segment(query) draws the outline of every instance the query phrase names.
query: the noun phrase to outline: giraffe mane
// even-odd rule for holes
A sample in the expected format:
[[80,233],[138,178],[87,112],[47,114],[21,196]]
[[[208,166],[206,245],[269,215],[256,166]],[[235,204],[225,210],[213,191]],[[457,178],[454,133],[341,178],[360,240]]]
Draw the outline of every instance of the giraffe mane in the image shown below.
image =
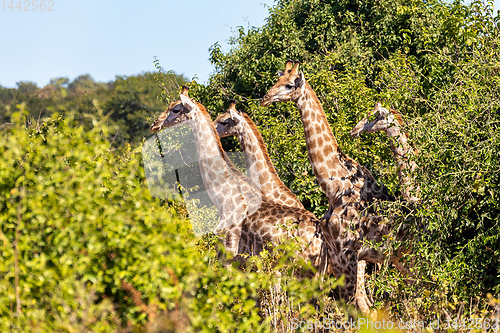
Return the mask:
[[218,135],[215,127],[213,122],[211,121],[211,116],[203,105],[197,102],[195,102],[198,107],[200,111],[203,115],[204,117],[208,117],[208,119],[210,119],[209,123],[211,123],[209,125],[215,136],[218,148],[220,153],[226,158],[225,153],[222,147],[222,146],[219,135]]
[[[397,122],[399,126],[403,127],[407,124],[406,123],[403,119],[401,113],[396,110],[392,109],[390,109],[390,111],[393,115]],[[404,130],[402,131],[406,138],[410,138],[409,137],[408,133]]]
[[209,121],[209,125],[215,137],[216,142],[219,150],[219,152],[231,170],[237,177],[241,179],[247,183],[250,183],[248,177],[244,174],[234,165],[225,152],[223,148],[218,134],[210,115],[206,109],[201,103],[195,102],[204,117],[208,117]]
[[262,136],[256,125],[250,118],[247,113],[243,112],[242,111],[243,116],[249,125],[252,131],[256,137],[259,145],[263,153],[266,164],[269,166],[272,176],[276,178],[281,182],[281,179],[280,179],[278,174],[274,167],[269,155],[265,144]]

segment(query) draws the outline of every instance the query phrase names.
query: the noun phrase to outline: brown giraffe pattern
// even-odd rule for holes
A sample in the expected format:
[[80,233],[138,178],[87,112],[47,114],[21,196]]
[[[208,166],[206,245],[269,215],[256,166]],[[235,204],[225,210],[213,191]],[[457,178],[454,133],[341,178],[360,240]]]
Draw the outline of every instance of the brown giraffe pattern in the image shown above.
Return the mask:
[[[310,262],[317,271],[329,273],[346,271],[339,260],[332,260],[328,255],[333,251],[324,249],[329,244],[324,241],[322,223],[313,214],[306,210],[279,205],[262,196],[261,206],[254,212],[249,212],[242,197],[242,193],[256,191],[252,186],[247,186],[247,190],[241,190],[239,186],[232,182],[224,182],[222,187],[221,182],[233,172],[239,178],[238,171],[232,164],[223,150],[214,126],[206,109],[200,104],[189,99],[186,86],[182,92],[179,100],[171,103],[166,111],[161,114],[151,128],[152,132],[184,122],[190,124],[193,131],[200,160],[206,159],[218,162],[206,163],[200,163],[201,172],[203,181],[211,198],[221,215],[221,219],[230,214],[225,211],[237,209],[241,212],[236,215],[244,215],[243,220],[233,219],[231,224],[216,228],[215,233],[221,236],[225,237],[224,244],[229,251],[235,254],[259,254],[265,246],[266,242],[277,244],[284,238],[294,238],[298,239],[302,248],[299,255]],[[215,155],[221,157],[216,160]]]
[[[360,121],[350,132],[351,137],[355,138],[365,133],[373,133],[379,131],[385,131],[389,138],[390,148],[396,162],[399,181],[403,198],[408,201],[415,203],[419,201],[419,186],[415,184],[414,174],[418,166],[412,158],[416,153],[408,142],[408,135],[401,129],[405,125],[401,113],[395,110],[383,108],[380,102],[377,102],[372,110],[368,112],[367,116]],[[392,261],[399,271],[408,276],[413,276],[412,272],[405,267],[399,260],[404,255],[402,254],[411,252],[411,248],[400,247],[396,250],[395,257]],[[405,233],[400,233],[399,237],[406,237]],[[368,120],[372,116],[376,118],[372,121]]]
[[[251,159],[247,164],[253,164],[253,161],[262,161],[256,169],[259,174],[259,180],[255,183],[260,183],[263,194],[271,200],[288,206],[293,202],[295,207],[303,209],[303,205],[297,200],[295,195],[285,186],[279,178],[271,161],[261,135],[254,123],[247,114],[237,111],[235,107],[236,103],[232,102],[226,113],[219,115],[214,123],[220,136],[236,135],[243,147],[243,151],[251,153],[245,157]],[[348,282],[355,281],[356,269],[349,258],[349,252],[345,253],[339,252],[339,247],[335,245],[335,250],[330,255],[331,259],[337,258],[331,268],[327,271],[329,274],[333,273],[338,277],[345,275]],[[330,240],[339,237],[337,228],[322,228],[326,238]],[[340,287],[340,297],[351,294],[348,290],[353,288],[353,286],[346,286],[345,290]],[[349,242],[349,247],[354,247],[355,243]],[[271,179],[271,183],[266,186],[268,179]],[[280,194],[284,194],[286,201],[283,202],[283,196]],[[334,219],[337,219],[332,217],[332,224]]]
[[[368,247],[360,247],[363,240],[381,241],[383,235],[388,233],[387,225],[381,223],[381,218],[370,209],[370,204],[376,200],[394,200],[383,186],[379,186],[368,169],[359,164],[341,151],[330,127],[321,104],[314,91],[306,81],[302,72],[298,70],[300,63],[288,60],[284,72],[279,72],[279,78],[277,82],[261,100],[261,106],[266,106],[276,102],[294,102],[298,108],[301,115],[309,158],[314,173],[318,182],[328,199],[329,207],[325,217],[327,228],[338,228],[340,232],[340,237],[334,240],[332,248],[339,247],[351,261],[350,265],[358,266],[358,260],[366,260],[374,262],[381,262],[385,259],[382,254]],[[350,296],[355,296],[359,308],[364,312],[368,311],[369,303],[364,290],[364,267],[365,263],[361,262],[358,271],[357,278],[346,282]],[[333,216],[339,222],[337,227],[332,221]],[[359,291],[353,294],[357,284]]]
[[263,195],[272,201],[285,206],[304,209],[304,207],[293,192],[281,181],[271,160],[268,153],[261,134],[255,124],[246,113],[242,112],[236,110],[236,102],[233,100],[225,113],[219,115],[214,122],[219,137],[236,136],[242,148],[245,157],[245,161],[250,178],[252,182],[259,185],[262,191]]
[[[224,243],[229,252],[236,253],[239,245],[240,235],[241,232],[240,223],[250,211],[248,202],[251,202],[250,196],[245,196],[239,184],[237,177],[220,156],[217,146],[200,144],[205,140],[214,140],[214,134],[209,131],[204,130],[202,121],[207,115],[201,112],[194,112],[189,114],[190,117],[186,116],[189,107],[193,108],[193,106],[182,102],[182,99],[188,99],[187,94],[187,89],[183,88],[181,95],[181,99],[170,104],[167,110],[162,114],[151,128],[153,132],[157,131],[164,127],[169,127],[186,121],[192,128],[195,140],[202,179],[206,190],[210,198],[216,207],[221,220],[215,228],[216,234],[225,230],[226,239]],[[227,182],[234,185],[224,189],[222,187]],[[226,196],[219,195],[221,191],[226,191]],[[207,133],[202,136],[202,131]]]
[[[397,164],[397,172],[400,185],[402,188],[402,194],[403,198],[414,203],[419,200],[418,194],[419,188],[415,184],[413,175],[418,166],[411,158],[415,153],[413,149],[408,142],[407,138],[407,134],[403,132],[402,127],[404,124],[401,114],[395,110],[383,108],[379,101],[369,113],[352,129],[350,133],[353,138],[357,137],[365,133],[373,133],[379,131],[385,131],[389,138],[390,148]],[[372,122],[368,119],[375,114],[375,118]]]

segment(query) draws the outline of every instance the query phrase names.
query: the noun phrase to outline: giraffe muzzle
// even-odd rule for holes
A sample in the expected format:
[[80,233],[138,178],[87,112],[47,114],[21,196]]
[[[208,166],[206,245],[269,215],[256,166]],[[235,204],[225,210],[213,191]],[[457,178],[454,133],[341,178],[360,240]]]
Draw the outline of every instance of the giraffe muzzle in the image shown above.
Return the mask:
[[271,100],[270,99],[267,95],[262,98],[261,97],[260,106],[262,107],[266,107],[270,105],[271,104]]
[[351,138],[358,138],[360,135],[359,131],[352,130],[351,132],[350,130],[350,134]]

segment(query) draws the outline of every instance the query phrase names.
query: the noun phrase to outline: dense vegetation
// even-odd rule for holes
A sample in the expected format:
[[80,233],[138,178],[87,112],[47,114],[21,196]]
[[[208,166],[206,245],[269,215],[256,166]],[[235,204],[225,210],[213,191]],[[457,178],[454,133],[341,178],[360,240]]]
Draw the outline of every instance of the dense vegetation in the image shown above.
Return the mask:
[[[410,287],[387,269],[376,275],[371,282],[372,291],[382,306],[390,306],[393,311],[410,317],[418,313],[419,319],[444,314],[443,301],[470,305],[473,297],[485,297],[489,294],[498,295],[500,288],[500,236],[499,175],[500,65],[498,16],[492,14],[491,5],[475,1],[468,5],[459,2],[447,3],[436,1],[278,1],[263,28],[246,31],[241,29],[232,41],[234,47],[225,55],[216,43],[212,48],[212,62],[217,71],[207,86],[200,87],[199,97],[211,110],[221,110],[225,98],[236,98],[258,124],[282,178],[308,207],[320,216],[326,211],[325,197],[314,184],[314,177],[309,166],[299,114],[292,103],[275,105],[269,108],[260,108],[258,101],[277,80],[276,72],[283,69],[287,58],[300,59],[307,80],[315,90],[323,104],[333,130],[344,152],[370,168],[377,177],[397,195],[399,191],[394,159],[388,148],[388,140],[384,132],[352,140],[348,132],[378,101],[401,112],[407,124],[406,129],[411,143],[418,149],[416,182],[421,188],[422,203],[416,207],[405,207],[411,210],[409,227],[418,235],[413,254],[407,258],[413,262],[418,282]],[[401,208],[406,203],[399,203],[389,210]],[[406,313],[408,308],[415,309],[415,314]]]
[[[108,116],[107,124],[110,129],[110,134],[113,147],[119,147],[126,143],[136,145],[149,135],[149,125],[153,115],[165,109],[164,103],[157,97],[186,82],[186,78],[172,73],[144,73],[140,75],[125,77],[118,77],[113,81],[106,83],[95,82],[90,75],[82,75],[71,81],[66,78],[54,78],[46,87],[40,88],[33,82],[18,82],[16,88],[5,88],[0,86],[0,125],[8,122],[12,114],[18,111],[18,107],[22,104],[28,120],[33,124],[43,122],[44,118],[56,113],[66,116],[71,115],[77,121],[87,127],[92,127],[91,121],[95,117]],[[160,86],[158,79],[165,83]]]
[[[213,115],[225,109],[227,99],[236,98],[258,125],[281,177],[311,211],[322,217],[327,203],[315,181],[308,161],[300,118],[296,107],[290,103],[261,108],[258,101],[274,83],[287,58],[299,59],[306,78],[319,96],[336,137],[344,152],[369,168],[397,196],[399,191],[394,162],[383,132],[352,140],[347,133],[378,101],[403,113],[410,142],[418,149],[416,181],[421,188],[421,203],[413,207],[401,201],[387,207],[387,214],[404,206],[406,214],[402,220],[414,233],[412,254],[406,257],[415,275],[412,285],[388,265],[373,267],[369,283],[370,296],[391,320],[451,320],[498,318],[500,310],[497,298],[500,291],[500,165],[500,32],[491,5],[475,1],[469,5],[436,1],[371,0],[365,1],[277,0],[263,28],[242,29],[233,37],[231,50],[224,54],[216,42],[210,51],[215,72],[206,85],[191,81],[189,94],[206,106]],[[354,314],[332,303],[327,292],[335,286],[334,281],[298,281],[288,276],[296,264],[286,258],[290,248],[257,258],[244,271],[218,264],[211,238],[195,239],[186,219],[185,209],[181,203],[151,198],[145,183],[140,143],[149,136],[148,127],[186,78],[161,71],[130,77],[121,77],[107,84],[94,82],[88,75],[72,81],[59,77],[43,88],[24,81],[15,89],[0,88],[0,156],[0,327],[2,331],[114,331],[145,327],[149,330],[265,331],[274,328],[283,332],[294,319],[307,320],[342,319]],[[270,266],[277,263],[285,278],[276,281]],[[239,149],[236,141],[224,140],[227,149]],[[271,287],[281,282],[281,290]]]

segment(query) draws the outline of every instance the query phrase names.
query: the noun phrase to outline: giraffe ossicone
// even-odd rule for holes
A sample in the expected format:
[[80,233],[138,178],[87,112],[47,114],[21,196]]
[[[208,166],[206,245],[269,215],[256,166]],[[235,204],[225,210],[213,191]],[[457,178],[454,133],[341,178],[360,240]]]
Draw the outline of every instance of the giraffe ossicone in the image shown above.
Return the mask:
[[196,107],[196,105],[190,98],[183,94],[181,94],[180,97],[180,99],[183,105],[189,109],[187,110],[191,110],[190,111]]
[[239,113],[232,109],[228,110],[230,111],[230,116],[233,120],[237,120],[239,122],[243,121],[243,117],[238,114]]

